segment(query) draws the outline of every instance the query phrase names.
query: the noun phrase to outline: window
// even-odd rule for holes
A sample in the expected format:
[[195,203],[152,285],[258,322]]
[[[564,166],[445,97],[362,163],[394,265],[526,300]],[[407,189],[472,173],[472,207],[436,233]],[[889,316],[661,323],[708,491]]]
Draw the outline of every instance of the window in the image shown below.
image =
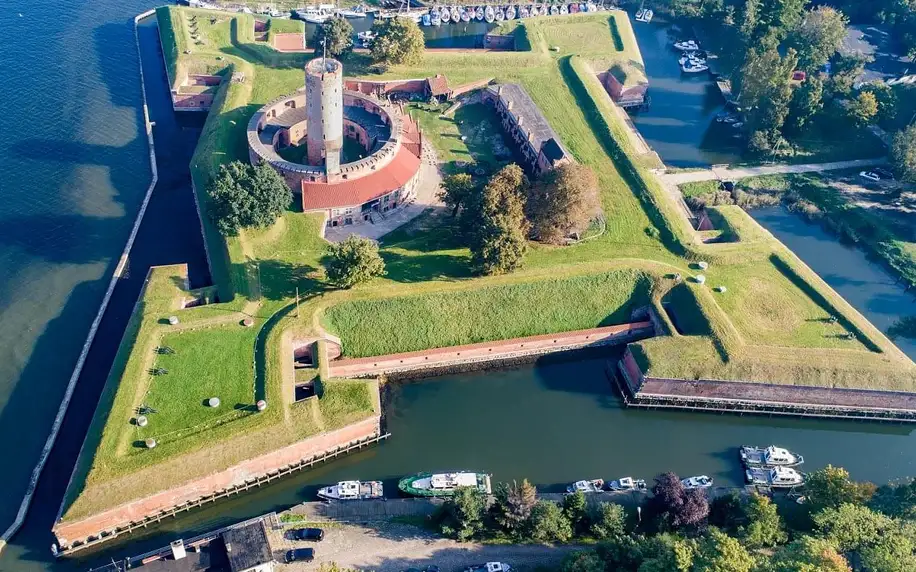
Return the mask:
[[352,217],[346,217],[344,221],[344,224],[347,225],[351,225],[353,224],[353,220]]

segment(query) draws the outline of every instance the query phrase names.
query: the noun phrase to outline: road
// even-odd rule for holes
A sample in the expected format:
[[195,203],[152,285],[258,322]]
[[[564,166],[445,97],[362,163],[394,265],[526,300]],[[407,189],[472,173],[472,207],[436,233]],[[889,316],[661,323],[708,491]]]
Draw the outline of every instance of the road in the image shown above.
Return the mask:
[[378,572],[400,572],[409,568],[423,568],[429,565],[436,565],[444,572],[454,572],[474,564],[496,561],[510,564],[514,570],[531,570],[538,566],[557,565],[568,552],[583,548],[579,546],[509,545],[483,545],[475,543],[463,543],[441,538],[421,528],[409,525],[389,522],[364,525],[330,525],[325,527],[325,539],[319,543],[294,542],[286,538],[278,538],[280,532],[271,532],[271,544],[275,551],[275,559],[282,563],[284,551],[294,547],[314,547],[316,557],[313,563],[281,564],[277,570],[292,571],[317,570],[321,564],[335,563],[342,569],[372,570]]
[[713,180],[735,180],[755,176],[773,174],[804,173],[867,167],[885,163],[887,159],[881,158],[807,164],[778,164],[753,167],[713,167],[708,169],[662,174],[660,178],[664,184],[675,186],[690,182]]

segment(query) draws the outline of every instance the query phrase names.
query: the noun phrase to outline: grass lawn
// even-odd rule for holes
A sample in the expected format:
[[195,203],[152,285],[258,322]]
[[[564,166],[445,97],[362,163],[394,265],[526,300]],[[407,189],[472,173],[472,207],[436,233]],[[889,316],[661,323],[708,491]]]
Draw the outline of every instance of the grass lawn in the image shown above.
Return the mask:
[[410,112],[419,122],[421,128],[433,143],[437,151],[440,162],[444,163],[443,169],[448,173],[454,173],[466,170],[465,165],[469,163],[482,163],[488,171],[496,170],[500,166],[513,160],[513,153],[506,141],[497,115],[491,106],[479,103],[459,107],[453,116],[446,117],[441,114],[448,108],[444,105],[410,104]]

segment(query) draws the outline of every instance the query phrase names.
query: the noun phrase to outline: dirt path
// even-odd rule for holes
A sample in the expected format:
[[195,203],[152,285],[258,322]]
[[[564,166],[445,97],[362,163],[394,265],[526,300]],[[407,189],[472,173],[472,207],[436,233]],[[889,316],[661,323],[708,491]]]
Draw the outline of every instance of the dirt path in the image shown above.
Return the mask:
[[819,172],[833,170],[864,167],[882,164],[887,161],[882,158],[823,163],[788,165],[790,164],[766,165],[755,167],[726,167],[674,173],[659,176],[665,184],[678,185],[690,182],[713,180],[733,180],[761,175],[774,174]]
[[422,568],[435,564],[444,572],[458,571],[470,565],[493,561],[509,563],[514,570],[531,570],[538,566],[558,564],[567,553],[582,547],[574,546],[512,545],[482,545],[474,543],[460,543],[439,537],[418,527],[393,523],[379,523],[370,525],[336,525],[325,528],[325,540],[317,544],[291,541],[272,532],[271,541],[277,561],[282,562],[285,551],[294,547],[315,547],[316,558],[313,563],[281,564],[277,569],[293,571],[317,570],[321,563],[337,563],[340,567],[381,572],[400,572],[409,568]]

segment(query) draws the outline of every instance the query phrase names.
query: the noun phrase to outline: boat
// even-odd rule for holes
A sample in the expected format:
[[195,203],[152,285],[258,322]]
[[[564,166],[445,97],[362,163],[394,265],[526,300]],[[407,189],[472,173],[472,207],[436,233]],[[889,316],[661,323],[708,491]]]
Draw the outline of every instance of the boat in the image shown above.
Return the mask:
[[296,10],[294,15],[299,19],[309,23],[320,24],[327,20],[331,15],[323,10],[314,6],[309,6],[301,10]]
[[507,20],[511,20],[515,18],[517,12],[515,7],[511,5],[506,8],[505,15],[505,19]]
[[426,26],[430,26],[431,24],[431,17],[429,13],[427,13],[422,15],[421,19],[422,23],[422,25]]
[[654,11],[650,9],[647,9],[644,15],[644,20],[643,18],[644,23],[650,23],[654,16]]
[[646,11],[645,9],[641,9],[639,10],[638,10],[635,16],[635,20],[642,22]]
[[376,35],[376,33],[370,30],[365,31],[357,33],[357,40],[360,46],[364,48],[369,48]]
[[499,22],[499,21],[503,21],[505,18],[505,14],[502,8],[498,6],[495,10],[495,20]]
[[705,59],[689,55],[685,55],[678,60],[679,64],[683,65],[689,62],[693,65],[704,65],[707,63]]
[[360,8],[354,9],[343,9],[337,10],[337,14],[346,18],[363,18],[367,17],[366,12]]
[[608,486],[611,491],[640,491],[647,490],[647,486],[646,481],[641,479],[635,480],[630,477],[624,477],[617,480],[613,480],[608,483]]
[[[764,448],[748,446],[742,446],[739,451],[740,458],[743,463],[748,466],[785,466],[790,467],[799,465],[804,462],[803,456],[794,453],[784,448],[771,445]],[[738,121],[731,121],[730,123],[737,125]]]
[[736,129],[743,127],[744,123],[742,122],[736,122],[731,125],[731,126]]
[[684,487],[688,489],[703,489],[713,487],[713,479],[704,475],[700,476],[697,476],[686,478],[681,481]]
[[680,70],[684,73],[698,73],[708,71],[708,66],[704,64],[698,64],[694,65],[690,62],[682,65]]
[[697,42],[693,40],[689,40],[685,41],[674,42],[673,47],[678,50],[685,51],[699,50],[699,46]]
[[529,16],[529,10],[527,6],[521,6],[518,10],[518,18],[521,19],[528,18]]
[[595,479],[593,480],[580,480],[567,486],[567,493],[574,493],[578,492],[587,493],[594,493],[601,492],[605,482],[601,479]]
[[433,473],[420,473],[401,478],[397,487],[406,494],[427,497],[435,497],[450,496],[458,489],[464,487],[472,487],[486,494],[492,493],[490,474],[461,471],[459,472]]
[[483,21],[485,17],[485,12],[483,7],[482,6],[478,6],[474,14],[475,19],[478,21]]
[[529,6],[529,13],[530,17],[537,17],[539,14],[539,10],[537,5],[533,4]]
[[486,562],[488,563],[472,565],[464,568],[462,572],[509,572],[511,568],[510,564],[495,562]]
[[597,5],[594,3],[590,2],[586,4],[586,10],[588,13],[592,13],[597,11],[598,9]]
[[774,488],[790,488],[803,485],[805,480],[804,475],[792,468],[783,466],[778,466],[769,468],[757,467],[751,467],[746,470],[746,479],[749,484],[766,486]]
[[567,5],[564,4],[559,7],[560,15],[567,15],[569,14],[569,10]]
[[441,17],[441,13],[440,11],[436,11],[431,14],[431,24],[436,27],[440,26],[442,22]]
[[568,7],[569,13],[572,14],[578,13],[579,9],[579,8],[578,4],[574,3],[570,3]]
[[484,11],[484,19],[487,23],[491,23],[495,21],[495,12],[492,6],[487,5]]
[[383,485],[381,481],[366,481],[364,482],[354,480],[350,481],[341,481],[336,484],[318,489],[317,497],[328,500],[357,500],[380,499],[384,498],[383,491]]
[[456,6],[452,8],[451,15],[453,23],[457,23],[461,22],[463,9]]
[[471,12],[470,12],[466,9],[461,9],[460,14],[460,19],[461,21],[466,23],[470,21],[471,19]]
[[549,14],[554,16],[559,15],[559,6],[556,4],[552,4],[549,9]]

